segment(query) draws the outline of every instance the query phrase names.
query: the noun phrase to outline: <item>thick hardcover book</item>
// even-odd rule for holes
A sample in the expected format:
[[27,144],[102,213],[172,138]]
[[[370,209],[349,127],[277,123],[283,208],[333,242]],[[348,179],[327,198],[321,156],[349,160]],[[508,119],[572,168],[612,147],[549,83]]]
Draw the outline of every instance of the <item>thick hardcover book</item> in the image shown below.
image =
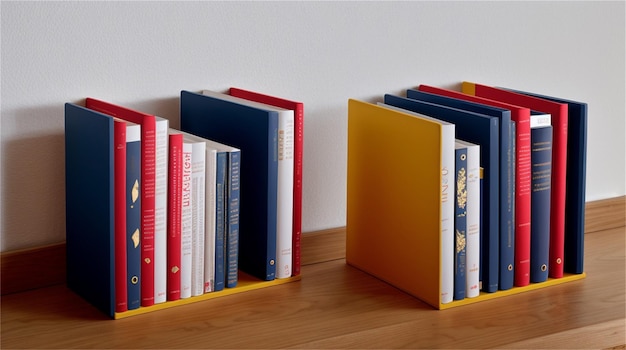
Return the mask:
[[529,284],[530,272],[530,200],[530,188],[531,184],[530,165],[530,129],[529,125],[530,112],[528,108],[467,94],[461,92],[425,85],[419,85],[418,90],[491,106],[505,109],[511,111],[511,120],[516,123],[516,130],[514,142],[516,146],[514,156],[516,160],[514,170],[515,187],[514,185],[515,200],[513,204],[515,216],[515,237],[514,286],[524,286]]
[[[141,306],[149,306],[155,304],[155,294],[156,290],[155,283],[155,241],[157,218],[157,211],[161,214],[165,213],[164,201],[166,160],[162,159],[166,150],[163,144],[166,140],[166,134],[169,123],[166,119],[93,98],[86,98],[86,107],[103,113],[141,125],[141,151],[143,190],[141,194],[142,198],[142,219],[141,236],[142,274],[141,291],[142,297]],[[162,243],[166,231],[164,223],[159,222],[159,235]],[[160,271],[159,278],[160,287],[163,285],[164,272]],[[156,189],[157,181],[161,187]],[[164,301],[162,294],[159,301]],[[159,205],[157,209],[157,196]],[[161,288],[158,293],[163,293]]]
[[73,291],[103,312],[112,317],[115,313],[115,255],[114,240],[115,236],[114,189],[114,121],[110,116],[70,103],[65,103],[65,166],[66,188],[66,240],[67,254],[66,259],[67,285]]
[[513,171],[515,166],[512,160],[511,116],[510,110],[437,94],[417,90],[409,89],[406,96],[410,98],[447,106],[498,118],[500,127],[499,144],[499,162],[500,166],[499,175],[500,192],[499,207],[499,230],[500,234],[499,245],[499,289],[504,290],[512,288],[514,283],[515,229],[514,223],[515,215],[513,210],[514,204],[514,182]]
[[155,159],[156,163],[155,198],[155,223],[154,246],[154,303],[161,303],[167,301],[167,212],[168,194],[167,190],[168,176],[168,155],[169,151],[168,144],[169,120],[160,117],[156,117],[156,155]]
[[181,222],[182,214],[182,181],[183,169],[182,165],[183,139],[183,134],[171,129],[168,133],[169,138],[168,153],[169,158],[168,169],[168,209],[167,230],[168,234],[167,239],[167,301],[179,300],[181,296],[181,232],[182,226]]
[[273,280],[276,275],[276,249],[278,150],[278,113],[276,112],[247,105],[248,101],[225,94],[205,92],[201,94],[187,91],[181,91],[181,128],[185,131],[210,139],[237,147],[245,158],[241,163],[240,172],[241,197],[240,206],[240,217],[247,219],[240,221],[239,242],[239,268],[245,272],[263,280]]
[[564,272],[579,274],[584,273],[584,241],[586,177],[587,139],[587,103],[580,102],[549,96],[516,90],[512,90],[519,93],[560,103],[568,104],[567,171],[565,213]]
[[[347,223],[346,258],[347,263],[373,275],[439,308],[442,303],[442,276],[439,265],[443,264],[442,249],[442,163],[443,158],[454,158],[454,125],[416,116],[412,113],[350,99],[348,105]],[[451,153],[443,155],[442,144],[448,144]],[[452,204],[452,194],[448,192],[447,203]],[[443,133],[452,134],[452,138],[445,137]]]
[[551,224],[550,235],[550,253],[549,276],[553,278],[563,278],[564,241],[565,233],[565,211],[567,152],[568,118],[568,105],[564,103],[559,103],[494,87],[468,82],[463,82],[463,91],[475,95],[499,100],[504,102],[526,107],[533,110],[551,115],[553,128],[551,204],[550,209]]
[[126,237],[126,133],[126,122],[114,119],[114,192],[114,198],[115,236],[114,240],[115,250],[115,312],[123,312],[128,310],[128,295],[126,283],[127,270]]
[[454,227],[454,300],[463,300],[466,296],[466,279],[467,257],[466,243],[467,241],[467,177],[467,146],[457,142],[455,145],[455,181],[454,202],[455,206]]
[[142,153],[141,144],[141,125],[128,122],[127,124],[126,143],[126,189],[125,193],[126,205],[126,215],[127,229],[126,233],[127,259],[128,310],[138,309],[141,305],[142,257],[142,247],[141,242],[142,236],[140,231],[142,227],[142,178],[141,157]]
[[460,138],[480,145],[482,166],[485,170],[485,210],[481,226],[483,230],[482,263],[483,291],[494,292],[498,290],[499,266],[499,168],[499,135],[500,131],[498,118],[423,101],[386,94],[383,99],[385,103],[445,121],[456,125],[456,138]]
[[466,297],[471,298],[478,296],[480,291],[479,284],[480,250],[480,191],[480,146],[463,140],[457,140],[456,142],[464,145],[467,149],[467,172],[466,179],[467,177],[466,226]]
[[550,123],[550,115],[540,114],[531,116],[531,160],[532,174],[531,215],[531,263],[530,280],[534,283],[547,281],[549,273],[549,263],[550,231],[551,180],[552,160],[552,127]]
[[294,110],[294,137],[293,154],[294,170],[293,193],[293,227],[292,260],[292,275],[296,276],[300,274],[301,260],[301,242],[302,210],[302,182],[304,134],[304,104],[300,102],[243,89],[231,87],[229,91],[230,95],[287,109]]
[[183,136],[182,162],[181,221],[181,258],[180,273],[181,281],[180,298],[182,299],[191,297],[192,266],[193,218],[192,185],[192,165],[193,143],[189,142]]

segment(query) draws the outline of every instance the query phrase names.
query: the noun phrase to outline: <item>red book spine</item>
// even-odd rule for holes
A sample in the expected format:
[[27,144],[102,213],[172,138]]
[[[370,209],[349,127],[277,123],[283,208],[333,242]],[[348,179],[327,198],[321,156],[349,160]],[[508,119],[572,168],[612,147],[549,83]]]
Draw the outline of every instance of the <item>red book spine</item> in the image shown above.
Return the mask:
[[529,108],[538,111],[551,114],[553,130],[552,167],[551,186],[550,219],[550,247],[549,278],[561,278],[563,274],[563,269],[565,226],[566,167],[567,149],[568,108],[566,104],[558,103],[535,97],[479,84],[474,84],[475,94],[482,97],[491,98]]
[[292,268],[292,276],[300,275],[301,264],[302,204],[302,184],[304,121],[304,107],[303,103],[288,100],[281,98],[247,90],[231,87],[228,93],[233,96],[286,109],[290,109],[294,111],[294,171],[293,198],[293,213]]
[[180,274],[182,248],[181,243],[182,187],[182,173],[183,169],[182,164],[183,134],[169,134],[169,157],[168,168],[169,172],[168,181],[168,213],[167,230],[168,234],[167,241],[167,300],[171,301],[180,299],[181,293],[181,272]]
[[126,123],[120,121],[114,120],[114,205],[115,227],[114,232],[115,279],[115,312],[123,312],[128,310],[126,282],[127,272],[126,267],[127,263],[126,248],[126,199],[125,195],[126,187]]
[[156,177],[156,120],[155,116],[103,101],[91,98],[86,98],[86,107],[94,110],[141,125],[141,170],[142,182],[141,205],[142,217],[141,222],[141,306],[150,306],[154,304],[154,252]]
[[511,120],[516,121],[516,136],[515,193],[515,249],[514,282],[515,286],[524,286],[530,284],[530,242],[531,232],[530,228],[531,192],[530,126],[530,109],[502,102],[497,100],[471,95],[456,91],[424,85],[420,85],[418,90],[491,106],[511,110]]

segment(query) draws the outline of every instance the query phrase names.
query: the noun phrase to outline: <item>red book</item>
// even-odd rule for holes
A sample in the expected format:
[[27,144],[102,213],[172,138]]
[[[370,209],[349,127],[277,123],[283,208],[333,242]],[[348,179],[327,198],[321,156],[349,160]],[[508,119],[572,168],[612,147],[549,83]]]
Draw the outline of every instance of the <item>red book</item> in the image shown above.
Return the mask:
[[516,122],[516,136],[515,194],[515,251],[514,282],[515,286],[524,286],[530,283],[530,243],[531,232],[530,227],[531,215],[531,170],[530,137],[530,109],[491,99],[471,95],[456,91],[424,85],[419,85],[418,90],[491,106],[511,110],[511,120]]
[[141,173],[142,179],[141,206],[142,215],[141,228],[141,306],[150,306],[154,304],[154,251],[155,217],[156,156],[156,117],[148,114],[92,98],[86,98],[86,107],[93,110],[141,125]]
[[127,266],[126,243],[126,140],[126,123],[118,120],[114,120],[114,218],[115,216],[114,225],[114,253],[115,259],[114,266],[115,275],[114,279],[115,283],[115,312],[123,312],[128,310],[128,303],[127,284],[126,279],[127,275],[126,264]]
[[553,134],[551,190],[550,215],[550,258],[548,270],[550,278],[559,278],[563,276],[565,224],[567,145],[568,113],[568,105],[564,103],[559,103],[544,99],[489,86],[473,83],[463,82],[463,91],[476,95],[526,107],[536,111],[550,114],[552,118]]
[[266,104],[281,108],[293,110],[294,114],[294,175],[293,198],[293,212],[292,269],[292,276],[300,275],[301,261],[301,237],[302,215],[302,181],[303,159],[303,138],[304,116],[304,108],[303,103],[289,100],[252,91],[231,87],[229,91],[230,95],[248,100]]
[[168,191],[167,250],[167,301],[179,300],[181,296],[181,260],[182,246],[181,233],[182,225],[181,221],[182,217],[182,186],[183,164],[182,160],[183,152],[183,134],[171,131],[169,136]]

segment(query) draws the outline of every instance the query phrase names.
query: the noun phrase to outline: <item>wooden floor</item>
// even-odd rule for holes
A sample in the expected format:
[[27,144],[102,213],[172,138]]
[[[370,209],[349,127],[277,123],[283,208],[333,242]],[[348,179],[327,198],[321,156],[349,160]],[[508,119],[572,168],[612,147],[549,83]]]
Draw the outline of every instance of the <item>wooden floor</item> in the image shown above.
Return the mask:
[[[604,229],[585,234],[585,279],[511,296],[439,311],[381,281],[345,264],[344,258],[307,259],[300,281],[116,320],[109,319],[66,288],[63,284],[1,296],[1,349],[72,348],[395,348],[511,348],[606,349],[626,345],[625,324],[625,230],[622,216],[621,227]],[[309,250],[321,249],[324,234],[319,236]],[[340,229],[333,232],[332,241],[346,233]]]

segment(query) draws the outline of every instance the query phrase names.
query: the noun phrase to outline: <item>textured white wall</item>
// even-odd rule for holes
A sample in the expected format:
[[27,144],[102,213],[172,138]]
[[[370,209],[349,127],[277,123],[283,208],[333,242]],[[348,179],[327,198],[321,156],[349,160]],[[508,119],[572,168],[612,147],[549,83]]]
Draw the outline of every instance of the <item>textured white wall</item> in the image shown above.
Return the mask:
[[[166,117],[178,127],[178,97],[181,89],[193,90],[210,89],[221,91],[235,85],[305,102],[304,214],[303,227],[305,232],[345,225],[346,155],[346,114],[348,97],[376,101],[385,93],[398,93],[422,83],[454,88],[463,80],[527,90],[589,102],[589,125],[587,201],[625,195],[625,131],[625,2],[306,2],[1,2],[1,19],[1,252],[64,241],[64,176],[63,103],[80,102],[88,95]],[[89,189],[85,189],[85,205],[89,205]]]

